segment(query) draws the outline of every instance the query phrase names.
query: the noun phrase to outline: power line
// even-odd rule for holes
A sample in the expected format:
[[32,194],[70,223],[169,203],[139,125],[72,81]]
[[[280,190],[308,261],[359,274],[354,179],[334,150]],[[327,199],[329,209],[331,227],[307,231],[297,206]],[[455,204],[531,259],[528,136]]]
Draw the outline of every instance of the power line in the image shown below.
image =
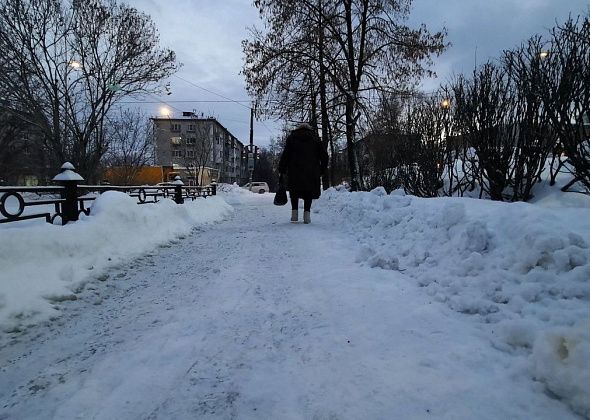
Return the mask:
[[[170,100],[166,102],[169,103],[233,103],[238,103],[240,102],[249,103],[252,101],[246,100],[239,100],[241,101],[233,100]],[[157,104],[166,103],[165,100],[151,101],[138,100],[136,101],[121,101],[116,103],[123,104]]]
[[150,93],[148,93],[148,95],[159,100],[158,104],[159,103],[162,103],[179,112],[184,112],[180,109],[175,107],[168,102],[161,100],[154,95]]
[[[183,112],[182,110],[171,105],[173,103],[218,103],[239,102],[232,100],[197,100],[193,101],[185,100],[175,100],[169,101],[160,100],[156,101],[125,101],[117,102],[117,104],[161,104],[166,105],[170,107],[179,112]],[[242,124],[248,125],[250,123],[248,121],[232,119],[228,118],[224,118],[224,121],[228,121],[235,122]],[[257,122],[262,124],[267,131],[272,135],[274,134],[262,120],[257,120]],[[153,94],[148,94],[151,96],[157,98]],[[250,102],[248,101],[240,101],[243,102]]]
[[[130,101],[118,102],[121,104],[135,104],[139,103],[144,104],[157,104],[162,103],[169,106],[177,111],[181,112],[179,109],[171,105],[173,103],[235,103],[247,109],[252,109],[248,106],[242,104],[252,102],[248,100],[235,100],[210,90],[177,75],[173,76],[195,87],[222,98],[225,100],[177,100],[165,101],[161,100],[155,101]],[[259,120],[259,121],[272,136],[274,134],[263,121]],[[244,123],[242,121],[232,120],[236,122]],[[158,98],[151,94],[149,95],[158,99]]]
[[262,124],[269,133],[269,134],[274,135],[274,134],[267,126],[264,122],[264,121],[260,120],[259,122],[262,123]]
[[232,99],[225,96],[212,91],[208,89],[198,85],[177,75],[173,76],[193,86],[203,90],[207,92],[220,97],[231,102],[233,102],[248,109],[251,107],[244,105],[238,101]]

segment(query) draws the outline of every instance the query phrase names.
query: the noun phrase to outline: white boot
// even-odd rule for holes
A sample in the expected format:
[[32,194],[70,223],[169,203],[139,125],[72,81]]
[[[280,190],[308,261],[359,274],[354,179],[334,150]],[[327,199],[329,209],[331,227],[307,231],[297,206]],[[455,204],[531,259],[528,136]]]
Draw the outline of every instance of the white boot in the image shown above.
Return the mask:
[[293,222],[297,222],[298,220],[298,210],[292,210],[291,217],[290,221]]
[[303,218],[304,223],[307,224],[311,223],[310,211],[304,211]]

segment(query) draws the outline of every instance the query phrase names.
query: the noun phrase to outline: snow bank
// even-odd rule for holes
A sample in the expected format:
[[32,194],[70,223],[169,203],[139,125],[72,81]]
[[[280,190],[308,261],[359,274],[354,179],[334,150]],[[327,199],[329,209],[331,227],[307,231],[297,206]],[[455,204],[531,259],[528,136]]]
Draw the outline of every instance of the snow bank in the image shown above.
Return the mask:
[[246,189],[240,187],[236,182],[232,184],[218,184],[217,193],[223,197],[226,201],[228,203],[232,205],[237,205],[242,204],[243,198],[247,195],[253,194],[252,192]]
[[326,219],[350,232],[358,241],[357,263],[385,270],[399,270],[412,277],[432,299],[443,302],[456,311],[478,317],[481,321],[498,325],[492,341],[495,347],[505,351],[529,354],[534,362],[531,375],[543,382],[551,392],[567,401],[576,411],[585,415],[590,413],[590,389],[588,364],[590,343],[589,324],[578,324],[590,319],[590,235],[589,200],[581,201],[578,207],[570,201],[567,208],[555,208],[556,200],[551,200],[552,206],[535,205],[524,203],[503,203],[465,198],[424,199],[408,196],[399,190],[387,195],[381,187],[369,192],[349,193],[343,190],[328,189],[317,203],[315,211],[327,214]]
[[590,371],[589,367],[590,357],[590,321],[587,320],[569,328],[557,328],[544,333],[537,338],[533,350],[534,372],[537,379],[546,383],[549,390],[555,394],[567,399],[575,410],[586,418],[590,418]]
[[93,203],[91,215],[66,226],[56,226],[48,224],[9,224],[0,231],[0,326],[4,331],[17,330],[45,319],[59,316],[59,307],[55,303],[69,299],[77,299],[75,294],[86,282],[100,279],[107,268],[145,253],[159,245],[189,233],[194,226],[223,219],[232,212],[232,208],[221,196],[202,198],[179,205],[168,199],[152,204],[137,205],[135,199],[121,192],[105,192]]

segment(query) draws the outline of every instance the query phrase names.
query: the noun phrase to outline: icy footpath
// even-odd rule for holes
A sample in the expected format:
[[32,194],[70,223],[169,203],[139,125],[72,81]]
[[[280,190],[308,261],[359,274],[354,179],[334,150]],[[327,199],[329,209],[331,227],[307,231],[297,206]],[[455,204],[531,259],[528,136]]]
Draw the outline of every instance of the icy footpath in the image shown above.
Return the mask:
[[86,283],[104,280],[105,270],[122,264],[172,240],[186,236],[197,226],[224,219],[234,211],[221,197],[204,198],[178,205],[171,200],[166,199],[154,204],[137,205],[136,199],[119,192],[105,192],[93,203],[90,217],[82,215],[80,221],[63,226],[56,226],[44,223],[12,223],[0,228],[0,330],[4,332],[19,330],[60,315],[59,302],[76,299],[76,292],[80,291]]
[[226,221],[197,228],[183,239],[160,246],[141,257],[108,271],[104,282],[87,283],[76,301],[61,302],[63,316],[48,326],[37,326],[14,336],[14,342],[0,349],[0,418],[37,419],[313,419],[561,419],[580,419],[563,402],[548,396],[542,383],[532,381],[520,364],[521,357],[490,346],[488,325],[450,309],[424,292],[414,279],[396,270],[381,269],[379,264],[354,263],[358,240],[333,223],[338,215],[319,201],[310,225],[289,223],[290,208],[272,206],[272,194],[245,194],[235,189],[222,196],[235,204],[235,212]]
[[381,187],[369,193],[351,193],[331,189],[324,193],[316,210],[329,218],[333,224],[347,231],[361,244],[355,261],[367,266],[388,270],[397,270],[412,277],[427,295],[457,311],[489,324],[489,340],[497,348],[515,355],[515,366],[546,386],[549,391],[569,404],[576,412],[590,418],[590,250],[590,228],[589,207],[575,208],[550,208],[522,203],[513,204],[458,198],[421,199],[404,195],[400,190],[388,195]]

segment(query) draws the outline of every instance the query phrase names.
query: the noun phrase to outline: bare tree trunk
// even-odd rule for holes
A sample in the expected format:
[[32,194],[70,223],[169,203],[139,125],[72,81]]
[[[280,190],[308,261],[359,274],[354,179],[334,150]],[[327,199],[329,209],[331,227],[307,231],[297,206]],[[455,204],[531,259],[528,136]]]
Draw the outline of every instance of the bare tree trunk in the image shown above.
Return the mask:
[[348,95],[346,102],[346,133],[347,151],[350,176],[350,184],[352,192],[360,190],[361,186],[359,179],[359,172],[358,161],[356,153],[354,141],[355,121],[353,113],[354,111],[354,101],[352,97]]
[[[318,0],[318,5],[319,37],[318,48],[319,74],[319,83],[320,105],[323,147],[327,149],[328,145],[331,144],[332,140],[329,136],[328,126],[329,124],[329,117],[327,108],[326,91],[326,72],[324,58],[324,30],[322,17],[323,15],[322,11],[323,9],[322,0]],[[327,172],[322,174],[322,182],[324,190],[333,185],[333,165],[330,163],[330,176]]]

